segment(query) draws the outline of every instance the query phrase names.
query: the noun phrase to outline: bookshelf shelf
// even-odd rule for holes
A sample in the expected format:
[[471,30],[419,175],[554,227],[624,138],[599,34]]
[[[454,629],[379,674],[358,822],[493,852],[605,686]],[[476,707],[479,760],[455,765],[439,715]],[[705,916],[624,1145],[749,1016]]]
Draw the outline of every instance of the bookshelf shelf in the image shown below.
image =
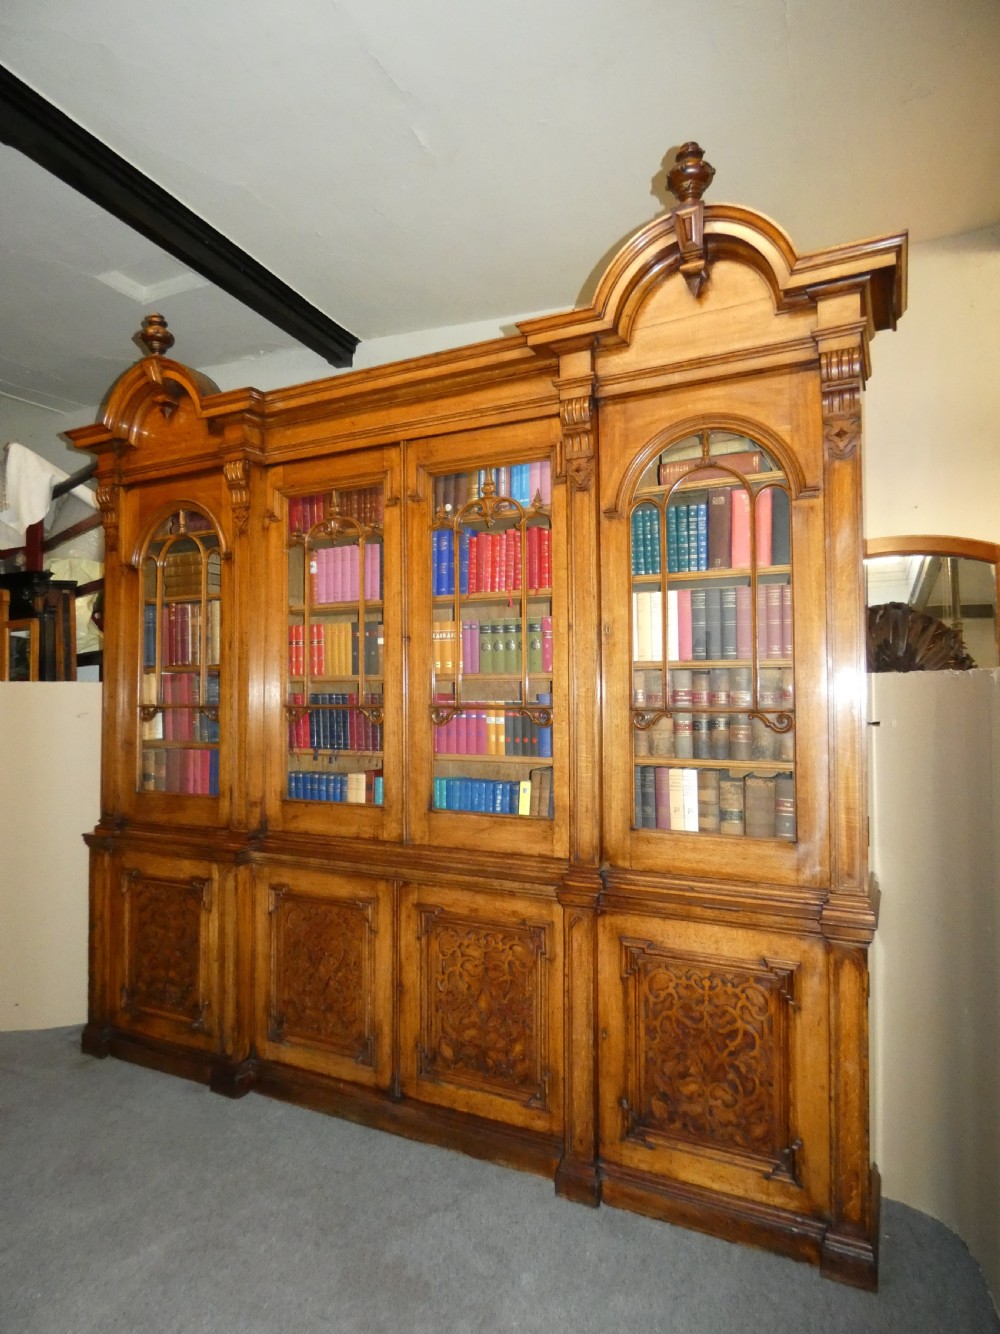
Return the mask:
[[[109,390],[99,423],[72,434],[92,454],[108,543],[101,819],[91,835],[89,1052],[125,1056],[238,1096],[251,1088],[553,1175],[560,1193],[593,1205],[605,1201],[775,1249],[860,1285],[874,1282],[878,1182],[867,1158],[867,949],[876,921],[866,864],[863,661],[861,400],[873,331],[891,327],[905,303],[905,243],[897,237],[800,256],[775,224],[747,209],[701,201],[706,165],[688,144],[678,213],[636,231],[596,283],[593,308],[524,320],[498,340],[282,389],[215,392],[199,373],[170,359],[152,318],[148,354]],[[740,474],[682,476],[697,460]]]

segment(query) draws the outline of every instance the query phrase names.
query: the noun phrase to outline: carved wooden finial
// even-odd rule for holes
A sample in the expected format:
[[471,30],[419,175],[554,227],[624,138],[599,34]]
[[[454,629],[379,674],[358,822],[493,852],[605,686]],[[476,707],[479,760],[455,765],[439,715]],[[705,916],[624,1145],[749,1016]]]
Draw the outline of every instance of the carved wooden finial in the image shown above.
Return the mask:
[[693,140],[682,145],[675,158],[675,165],[669,173],[667,179],[668,188],[681,203],[700,201],[711,183],[716,171],[704,158],[704,150]]
[[703,150],[696,142],[690,141],[682,145],[675,158],[675,165],[666,177],[669,188],[679,201],[673,212],[674,224],[681,261],[680,270],[693,296],[697,298],[707,278],[707,256],[704,234],[704,208],[702,197],[714,177],[715,169],[705,160]]
[[157,313],[151,313],[144,318],[138,338],[143,343],[150,355],[162,355],[169,351],[175,341],[174,335],[169,331],[164,315]]

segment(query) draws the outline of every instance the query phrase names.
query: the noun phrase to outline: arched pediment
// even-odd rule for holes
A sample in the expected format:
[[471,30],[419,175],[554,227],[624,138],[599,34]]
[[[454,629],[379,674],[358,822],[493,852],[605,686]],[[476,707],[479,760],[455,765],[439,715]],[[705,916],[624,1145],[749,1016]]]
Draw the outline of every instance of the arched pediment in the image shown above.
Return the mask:
[[202,400],[210,395],[218,393],[218,388],[208,377],[162,355],[174,342],[161,315],[149,315],[144,321],[140,337],[150,351],[149,355],[129,368],[112,385],[101,407],[100,418],[103,425],[114,438],[136,445],[143,434],[145,423],[151,412],[157,412],[168,421],[186,402],[194,416],[200,419],[204,417]]

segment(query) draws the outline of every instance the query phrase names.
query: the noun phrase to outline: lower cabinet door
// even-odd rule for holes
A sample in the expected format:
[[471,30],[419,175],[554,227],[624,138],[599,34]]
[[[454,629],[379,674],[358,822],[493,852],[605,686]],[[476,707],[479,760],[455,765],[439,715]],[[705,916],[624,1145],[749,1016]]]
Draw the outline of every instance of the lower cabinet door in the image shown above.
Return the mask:
[[613,911],[599,920],[599,1004],[601,1157],[606,1167],[606,1198],[614,1199],[616,1175],[619,1191],[650,1192],[653,1213],[658,1183],[695,1187],[694,1199],[703,1191],[814,1216],[828,1207],[830,1169],[828,992],[823,941],[776,932],[736,929]]
[[554,899],[412,884],[402,887],[400,941],[402,1001],[400,1011],[400,1059],[402,1090],[407,1096],[522,1128],[550,1134],[561,1133],[563,1113],[563,1009],[561,911]]
[[219,917],[220,875],[218,866],[206,861],[127,851],[122,853],[118,871],[119,894],[112,894],[113,968],[118,971],[111,986],[115,1025],[121,1029],[203,1050],[217,1048],[220,1023]]
[[268,867],[257,881],[256,1049],[263,1058],[372,1087],[388,1088],[392,1072],[393,938],[392,883],[385,880],[297,868]]

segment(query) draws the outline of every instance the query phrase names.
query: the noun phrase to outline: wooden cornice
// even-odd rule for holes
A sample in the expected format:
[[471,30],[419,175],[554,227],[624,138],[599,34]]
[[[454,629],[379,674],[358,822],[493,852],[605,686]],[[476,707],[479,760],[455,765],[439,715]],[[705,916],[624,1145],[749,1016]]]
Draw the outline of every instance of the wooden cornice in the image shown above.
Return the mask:
[[350,367],[359,340],[271,273],[235,244],[0,65],[0,140],[28,157],[329,362],[336,367]]

